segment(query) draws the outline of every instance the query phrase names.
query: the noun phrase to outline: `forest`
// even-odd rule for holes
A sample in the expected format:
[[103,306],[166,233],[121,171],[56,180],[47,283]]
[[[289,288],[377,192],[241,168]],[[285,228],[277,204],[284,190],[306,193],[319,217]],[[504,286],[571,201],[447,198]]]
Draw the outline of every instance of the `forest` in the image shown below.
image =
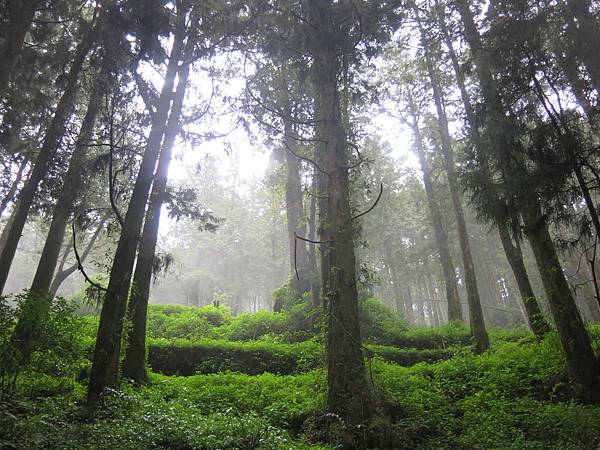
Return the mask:
[[55,449],[179,450],[380,449],[600,449],[600,83],[600,2],[585,0],[0,0],[0,450]]

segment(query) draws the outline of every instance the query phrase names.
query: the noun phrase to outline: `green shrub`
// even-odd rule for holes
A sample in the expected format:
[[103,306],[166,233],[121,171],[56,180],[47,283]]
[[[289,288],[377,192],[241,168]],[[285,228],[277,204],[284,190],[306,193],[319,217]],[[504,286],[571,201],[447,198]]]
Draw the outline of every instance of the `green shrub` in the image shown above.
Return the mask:
[[183,375],[187,376],[199,373],[214,373],[228,371],[234,371],[254,375],[266,372],[281,374],[291,374],[301,370],[306,370],[321,366],[323,358],[323,350],[321,346],[314,342],[309,341],[297,344],[284,344],[273,342],[232,342],[220,340],[184,341],[162,340],[153,339],[150,343],[148,349],[148,364],[154,371],[168,375]]
[[391,344],[407,327],[406,323],[402,317],[389,306],[385,305],[375,298],[367,298],[360,303],[359,317],[360,321],[361,333],[363,340],[369,342],[385,344]]

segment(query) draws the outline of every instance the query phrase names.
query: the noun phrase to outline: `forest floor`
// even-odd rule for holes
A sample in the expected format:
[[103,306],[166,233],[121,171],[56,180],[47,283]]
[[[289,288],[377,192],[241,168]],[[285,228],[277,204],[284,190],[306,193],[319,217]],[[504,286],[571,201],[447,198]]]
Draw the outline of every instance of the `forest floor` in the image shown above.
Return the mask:
[[[316,425],[323,415],[327,379],[324,364],[323,338],[302,331],[316,324],[303,323],[299,314],[254,313],[232,318],[224,308],[198,308],[152,305],[149,314],[149,350],[150,383],[140,388],[126,382],[105,397],[104,405],[91,416],[84,403],[89,356],[98,317],[72,317],[59,307],[48,324],[49,338],[9,391],[4,383],[4,399],[0,403],[0,449],[305,449],[336,449],[335,437],[325,444]],[[370,314],[371,320],[362,333],[369,338],[367,370],[378,394],[397,406],[396,417],[387,420],[387,449],[600,449],[600,406],[585,406],[572,400],[558,340],[552,333],[540,342],[523,330],[491,330],[492,348],[482,355],[474,355],[469,346],[468,329],[454,324],[439,328],[399,328],[382,314]],[[592,336],[600,335],[599,326],[590,326]]]

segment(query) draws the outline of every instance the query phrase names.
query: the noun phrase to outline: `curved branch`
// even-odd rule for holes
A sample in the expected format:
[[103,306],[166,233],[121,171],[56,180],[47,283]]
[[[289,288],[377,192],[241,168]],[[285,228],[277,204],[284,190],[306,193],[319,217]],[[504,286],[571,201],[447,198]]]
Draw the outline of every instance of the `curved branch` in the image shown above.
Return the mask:
[[383,183],[381,183],[380,186],[380,191],[375,201],[370,208],[369,208],[365,211],[351,218],[354,220],[369,213],[370,212],[374,209],[380,200],[382,196],[383,192]]

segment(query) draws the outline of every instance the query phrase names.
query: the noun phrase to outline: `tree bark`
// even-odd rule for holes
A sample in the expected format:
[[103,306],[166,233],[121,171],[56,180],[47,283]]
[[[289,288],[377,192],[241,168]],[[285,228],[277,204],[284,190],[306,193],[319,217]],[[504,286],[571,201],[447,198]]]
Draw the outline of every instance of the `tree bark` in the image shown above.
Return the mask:
[[15,217],[0,256],[0,293],[3,292],[17,247],[39,184],[46,174],[51,160],[54,155],[65,130],[67,120],[71,112],[77,92],[79,76],[86,58],[100,32],[102,21],[102,16],[84,36],[78,47],[66,79],[66,86],[57,106],[52,120],[46,132],[42,146],[34,163],[30,174],[21,191],[16,206]]
[[161,151],[155,175],[138,251],[137,261],[133,281],[133,286],[128,307],[128,317],[131,322],[122,370],[124,377],[130,379],[139,384],[146,382],[147,378],[145,365],[147,312],[159,227],[162,206],[166,195],[169,168],[171,160],[172,151],[179,128],[179,124],[189,76],[189,62],[192,58],[195,40],[188,38],[183,58],[184,63],[179,70],[177,86],[173,100]]
[[445,283],[446,297],[448,304],[448,313],[449,321],[463,321],[462,309],[459,296],[455,270],[450,253],[447,235],[444,228],[442,216],[439,205],[436,198],[425,153],[421,134],[416,116],[416,112],[413,107],[413,121],[410,125],[412,129],[415,142],[415,146],[423,175],[423,180],[427,197],[429,210],[434,230],[436,242],[439,253]]
[[109,283],[104,299],[95,347],[87,396],[88,405],[93,406],[99,401],[104,389],[116,387],[118,383],[120,347],[123,325],[136,251],[140,236],[144,213],[163,136],[170,108],[175,78],[182,53],[184,14],[179,13],[178,23],[163,85],[144,154],[124,220],[123,226],[111,269]]

